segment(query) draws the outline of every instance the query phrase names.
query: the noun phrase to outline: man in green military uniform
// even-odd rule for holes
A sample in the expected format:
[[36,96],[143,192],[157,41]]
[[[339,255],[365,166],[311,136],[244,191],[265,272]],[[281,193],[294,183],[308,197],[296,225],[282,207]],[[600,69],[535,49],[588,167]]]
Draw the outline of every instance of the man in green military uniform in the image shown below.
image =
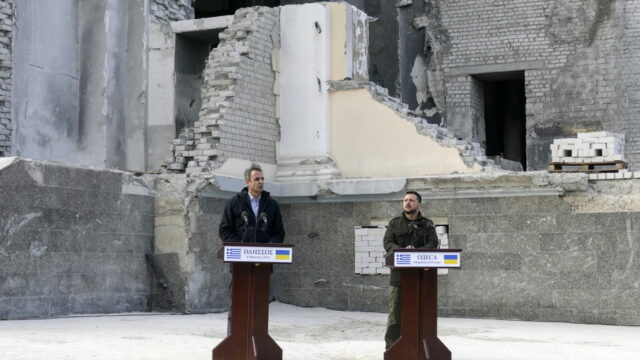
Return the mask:
[[[434,224],[430,219],[423,217],[420,211],[422,197],[416,191],[407,191],[403,199],[403,211],[401,216],[395,218],[390,221],[384,236],[384,247],[387,254],[391,253],[394,249],[403,248],[407,249],[422,248],[437,248],[439,244]],[[400,323],[401,315],[400,298],[401,270],[391,270],[389,293],[389,316],[385,336],[386,348],[389,348],[400,336]]]

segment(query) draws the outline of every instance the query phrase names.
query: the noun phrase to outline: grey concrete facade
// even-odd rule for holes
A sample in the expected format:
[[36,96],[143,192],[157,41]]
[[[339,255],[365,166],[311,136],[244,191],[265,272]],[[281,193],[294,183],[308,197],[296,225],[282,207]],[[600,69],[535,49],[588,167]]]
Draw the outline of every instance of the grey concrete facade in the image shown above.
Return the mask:
[[[426,197],[423,213],[448,227],[450,248],[463,248],[463,267],[440,277],[439,304],[441,316],[472,317],[628,325],[640,325],[638,313],[640,263],[636,254],[640,246],[640,231],[636,225],[639,216],[637,195],[633,195],[638,180],[621,180],[615,182],[589,183],[586,175],[546,177],[508,174],[491,178],[429,178],[408,180],[406,187],[420,191]],[[400,212],[401,192],[357,197],[320,195],[313,200],[306,198],[280,198],[286,229],[286,243],[294,244],[294,265],[276,265],[273,277],[274,294],[279,301],[302,306],[316,306],[344,310],[386,312],[388,275],[363,275],[354,273],[355,227],[385,224]],[[173,201],[179,219],[188,219],[175,228],[185,233],[187,250],[179,258],[188,268],[175,283],[181,284],[178,289],[188,295],[185,307],[191,313],[225,308],[228,304],[227,287],[228,276],[213,253],[221,244],[217,234],[217,227],[228,193],[221,192],[215,182],[200,178],[192,183],[188,198]],[[178,224],[175,218],[167,217],[162,223]],[[623,205],[622,196],[629,200]]]
[[[439,307],[441,316],[469,317],[630,325],[638,325],[640,320],[637,310],[639,261],[635,254],[640,244],[640,233],[637,228],[638,213],[621,212],[577,214],[558,196],[427,200],[424,213],[430,217],[447,218],[449,225],[449,247],[462,249],[462,270],[451,270],[439,279]],[[397,215],[401,203],[397,201],[359,203],[301,204],[283,206],[287,228],[287,242],[295,245],[296,263],[291,266],[278,266],[274,275],[275,294],[280,301],[303,306],[317,306],[343,310],[386,311],[387,275],[354,275],[354,226],[371,224],[371,219],[389,219]]]
[[145,134],[146,109],[145,105],[146,29],[144,19],[146,9],[144,0],[125,2],[91,2],[76,0],[66,0],[59,3],[41,3],[37,1],[22,1],[16,4],[16,31],[14,43],[14,85],[13,89],[14,115],[14,154],[44,160],[54,160],[107,168],[144,170],[146,141]]
[[154,198],[143,181],[128,173],[72,167],[59,164],[17,159],[8,163],[5,158],[0,167],[0,266],[0,319],[17,319],[87,313],[109,313],[150,310],[150,297],[154,292],[154,281],[144,257],[153,247]]
[[14,110],[14,129],[12,153],[39,159],[58,159],[76,162],[74,155],[77,150],[76,141],[80,132],[78,106],[80,79],[78,1],[66,0],[55,4],[48,2],[39,6],[33,1],[20,1],[15,4],[16,29],[26,29],[15,32],[13,51],[14,66],[12,95]]
[[[640,263],[637,255],[640,245],[638,179],[590,182],[585,174],[504,173],[499,175],[454,176],[407,179],[400,191],[382,188],[380,194],[352,195],[354,183],[326,185],[313,197],[279,197],[286,227],[286,242],[295,245],[294,264],[276,266],[273,276],[274,294],[279,301],[302,306],[317,306],[343,310],[385,311],[388,276],[355,274],[355,228],[363,226],[381,226],[399,214],[403,189],[415,189],[425,195],[424,214],[448,229],[449,247],[463,249],[462,268],[440,276],[440,315],[449,316],[630,325],[639,325]],[[4,161],[0,166],[0,214],[0,318],[48,317],[66,314],[157,310],[168,308],[162,293],[156,285],[157,275],[146,263],[145,254],[153,253],[173,295],[172,309],[189,313],[219,311],[227,309],[229,273],[214,254],[221,244],[217,230],[226,200],[233,194],[226,179],[204,174],[170,174],[140,178],[124,172],[86,169],[28,160]]]
[[[13,69],[9,68],[14,84],[12,88],[10,79],[2,82],[10,95],[3,108],[13,104],[11,125],[6,119],[1,122],[0,139],[3,153],[45,160],[51,160],[104,168],[148,171],[149,141],[147,98],[148,25],[193,18],[193,9],[188,1],[137,0],[124,2],[114,1],[98,2],[79,0],[65,0],[59,3],[43,3],[29,0],[16,3],[15,10],[5,15],[7,23],[16,14],[13,42],[4,43],[7,52],[13,46]],[[10,148],[6,145],[11,131],[13,131]],[[3,2],[6,13],[12,2]]]

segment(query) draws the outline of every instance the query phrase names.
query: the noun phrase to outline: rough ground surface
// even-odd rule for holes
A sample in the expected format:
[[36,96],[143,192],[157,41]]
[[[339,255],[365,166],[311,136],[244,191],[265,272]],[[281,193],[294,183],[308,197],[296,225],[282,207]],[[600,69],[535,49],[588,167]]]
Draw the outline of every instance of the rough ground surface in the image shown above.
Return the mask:
[[[0,358],[9,360],[28,359],[76,359],[80,360],[95,359],[155,359],[211,359],[211,350],[226,334],[226,313],[198,315],[177,315],[143,314],[81,317],[41,320],[0,321]],[[637,359],[640,352],[640,327],[611,326],[444,318],[439,321],[440,337],[453,353],[455,360],[516,360],[525,359],[566,360]],[[378,313],[343,312],[317,308],[300,308],[280,303],[272,303],[270,333],[283,349],[285,359],[311,360],[316,359],[382,359],[384,326],[386,315]]]

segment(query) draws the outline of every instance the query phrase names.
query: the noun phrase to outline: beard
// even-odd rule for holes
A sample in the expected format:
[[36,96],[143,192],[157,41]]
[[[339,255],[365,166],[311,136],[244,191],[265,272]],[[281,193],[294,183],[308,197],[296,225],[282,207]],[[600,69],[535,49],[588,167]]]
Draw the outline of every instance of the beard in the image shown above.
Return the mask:
[[414,210],[405,210],[405,214],[407,214],[411,215],[416,214],[418,210],[416,209],[412,209]]

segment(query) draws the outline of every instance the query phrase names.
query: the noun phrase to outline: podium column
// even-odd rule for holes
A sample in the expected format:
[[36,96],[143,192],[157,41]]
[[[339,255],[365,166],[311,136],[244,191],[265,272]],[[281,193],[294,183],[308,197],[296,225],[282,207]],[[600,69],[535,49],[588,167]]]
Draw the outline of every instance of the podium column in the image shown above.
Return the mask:
[[233,272],[231,310],[231,334],[212,350],[212,360],[250,360],[271,359],[278,360],[282,359],[282,350],[268,334],[269,290],[271,264],[239,263],[233,263]]
[[233,269],[231,293],[231,307],[230,334],[212,350],[212,360],[282,360],[282,350],[271,337],[268,333],[269,303],[269,296],[271,269],[273,263],[292,263],[292,245],[280,244],[263,244],[229,243],[218,251],[218,256],[226,262],[232,263]]
[[401,249],[387,256],[386,264],[402,271],[400,300],[401,308],[401,337],[384,352],[384,360],[451,360],[451,352],[437,336],[437,314],[438,310],[437,301],[437,268],[460,268],[460,249],[433,249],[429,250],[415,249]]

